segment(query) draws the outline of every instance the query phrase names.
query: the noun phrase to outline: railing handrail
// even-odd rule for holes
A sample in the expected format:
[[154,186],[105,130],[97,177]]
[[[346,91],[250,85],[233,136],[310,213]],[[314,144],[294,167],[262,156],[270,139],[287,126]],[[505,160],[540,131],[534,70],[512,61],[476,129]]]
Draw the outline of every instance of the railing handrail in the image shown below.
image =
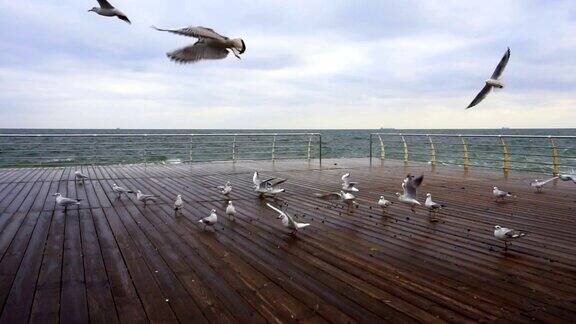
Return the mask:
[[174,133],[158,133],[148,134],[144,133],[132,134],[107,134],[103,133],[83,134],[0,134],[0,137],[153,137],[188,136],[231,136],[229,137],[238,136],[312,136],[320,136],[320,133],[314,133],[303,132],[299,133],[184,133],[180,134]]
[[410,137],[415,136],[419,136],[452,137],[474,137],[497,138],[503,137],[508,138],[535,138],[544,139],[555,138],[560,139],[564,138],[569,139],[576,139],[576,136],[568,135],[524,135],[502,134],[450,134],[428,133],[382,133],[377,132],[369,134],[372,136],[378,135],[393,136],[405,136]]

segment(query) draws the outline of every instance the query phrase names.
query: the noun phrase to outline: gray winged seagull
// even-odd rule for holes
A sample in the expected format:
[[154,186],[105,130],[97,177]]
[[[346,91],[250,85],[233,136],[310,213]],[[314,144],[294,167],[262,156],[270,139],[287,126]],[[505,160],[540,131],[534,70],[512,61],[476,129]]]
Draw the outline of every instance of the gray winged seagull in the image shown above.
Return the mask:
[[[428,210],[429,211],[429,215],[432,216],[432,213],[435,212],[440,212],[438,211],[446,205],[442,204],[433,201],[432,199],[432,195],[429,193],[427,193],[427,197],[424,205]],[[438,221],[438,219],[434,218],[431,217],[431,221]]]
[[94,7],[91,9],[87,11],[90,12],[94,12],[98,14],[99,15],[109,17],[113,17],[115,16],[124,21],[130,24],[131,24],[131,22],[125,14],[121,11],[112,6],[107,0],[97,0],[100,6],[101,7]]
[[147,206],[147,202],[150,201],[155,202],[158,197],[154,195],[147,194],[143,194],[140,190],[137,190],[137,200],[143,202],[145,207]]
[[267,206],[272,209],[279,213],[278,218],[281,219],[283,226],[288,228],[292,230],[291,235],[295,235],[297,231],[301,229],[310,225],[309,223],[302,223],[296,222],[292,216],[268,203],[267,202]]
[[75,178],[76,182],[80,182],[80,183],[84,184],[85,180],[89,179],[89,177],[81,172],[82,171],[75,171]]
[[541,180],[537,179],[531,182],[530,185],[531,187],[536,189],[537,192],[542,192],[543,187],[550,182],[551,182],[559,178],[558,176],[545,180]]
[[389,207],[392,203],[391,201],[387,200],[384,196],[380,196],[380,197],[377,203],[378,205],[378,206],[382,208],[383,212],[386,212],[388,205]]
[[217,217],[216,210],[214,209],[212,209],[209,216],[202,218],[197,222],[203,225],[204,225],[202,229],[205,230],[207,226],[211,226],[210,227],[214,226],[217,222]]
[[356,201],[355,200],[356,197],[351,193],[342,190],[339,192],[333,192],[325,194],[318,194],[320,193],[315,194],[315,196],[322,199],[331,201],[338,200],[344,204],[348,206],[348,212],[352,212],[353,211],[353,207],[358,205]]
[[119,186],[115,183],[113,183],[112,188],[112,190],[116,193],[118,198],[120,199],[122,195],[123,194],[134,193],[132,190]]
[[482,89],[468,106],[466,109],[472,108],[478,104],[495,88],[503,88],[504,84],[501,79],[502,74],[505,68],[508,63],[510,56],[510,49],[508,48],[506,52],[497,66],[492,75],[489,79],[485,81],[485,85]]
[[228,217],[229,220],[233,221],[236,214],[236,211],[235,206],[234,206],[232,201],[229,201],[225,212]]
[[495,186],[493,189],[492,193],[495,198],[496,196],[496,200],[497,202],[499,198],[501,202],[502,201],[507,197],[512,197],[512,193],[504,191]]
[[494,228],[494,237],[499,240],[504,241],[505,245],[505,250],[507,250],[509,244],[514,240],[522,237],[526,235],[526,233],[516,230],[503,227],[496,225]]
[[576,183],[576,173],[573,169],[570,174],[566,173],[567,174],[560,174],[559,177],[562,181],[571,181],[575,183]]
[[244,53],[246,49],[245,43],[241,38],[231,39],[221,35],[209,28],[198,26],[191,26],[179,29],[162,29],[152,26],[152,28],[160,31],[164,31],[180,35],[197,38],[196,43],[167,53],[167,56],[173,61],[180,63],[193,63],[202,60],[213,59],[211,60],[223,59],[227,57],[229,53],[228,48],[240,60],[240,54]]
[[357,192],[360,190],[354,186],[356,186],[356,182],[351,182],[350,179],[350,173],[346,173],[341,177],[342,181],[342,190],[346,191]]
[[281,179],[274,177],[265,180],[261,180],[259,176],[258,172],[254,172],[253,179],[254,188],[255,192],[259,194],[260,197],[266,196],[270,196],[275,197],[276,195],[285,191],[286,190],[278,187],[278,186],[286,181],[286,179]]
[[64,207],[64,212],[66,212],[68,208],[68,207],[76,205],[76,206],[80,206],[80,199],[73,199],[62,196],[60,193],[56,193],[52,196],[56,196],[56,204],[59,206]]
[[176,215],[180,213],[183,206],[183,201],[181,195],[177,195],[176,200],[175,200],[173,208],[175,212],[175,216]]
[[423,175],[416,178],[409,173],[402,183],[403,193],[404,194],[396,193],[399,201],[406,204],[410,206],[413,213],[416,213],[415,207],[422,204],[417,200],[417,189],[423,181]]

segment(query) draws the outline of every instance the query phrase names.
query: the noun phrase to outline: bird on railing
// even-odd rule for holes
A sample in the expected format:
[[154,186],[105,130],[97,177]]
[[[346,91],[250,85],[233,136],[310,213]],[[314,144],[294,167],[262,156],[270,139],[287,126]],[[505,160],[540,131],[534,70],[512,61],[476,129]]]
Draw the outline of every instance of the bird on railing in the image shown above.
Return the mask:
[[415,207],[422,205],[417,199],[417,188],[422,184],[424,176],[422,175],[416,178],[412,175],[408,174],[406,178],[402,181],[403,195],[398,192],[396,194],[399,201],[410,206],[413,213],[416,213]]
[[343,182],[342,185],[342,190],[345,191],[357,192],[360,190],[355,187],[356,186],[356,182],[351,182],[350,179],[350,173],[345,173],[341,178]]
[[[432,200],[432,197],[430,193],[427,193],[427,197],[424,205],[428,210],[429,211],[429,215],[431,216],[433,212],[438,212],[440,209],[445,207],[445,205],[443,204],[437,203]],[[437,219],[430,219],[433,221],[437,221]]]
[[225,185],[223,186],[219,186],[217,187],[223,195],[229,195],[232,190],[232,186],[230,181],[227,181]]
[[498,187],[494,186],[493,189],[492,193],[495,198],[496,196],[496,201],[500,201],[498,200],[499,198],[501,202],[502,201],[506,198],[508,197],[512,197],[512,193],[501,190]]
[[347,210],[348,212],[352,212],[354,206],[358,206],[358,204],[355,200],[356,198],[352,193],[346,192],[342,190],[342,191],[338,192],[334,192],[323,194],[319,194],[321,193],[314,194],[315,197],[326,200],[331,201],[339,200],[342,203],[347,206]]
[[509,243],[511,246],[511,241],[522,237],[526,235],[526,233],[520,231],[507,228],[496,225],[494,231],[494,237],[499,240],[504,241],[505,245],[505,250],[507,250]]
[[261,196],[270,196],[274,197],[276,195],[280,193],[285,192],[286,189],[278,188],[278,186],[286,181],[286,179],[282,179],[274,177],[263,181],[259,178],[258,172],[254,172],[253,178],[254,190]]
[[228,217],[229,220],[233,221],[236,214],[236,211],[235,206],[234,206],[232,201],[229,201],[225,212]]
[[176,199],[174,203],[173,209],[174,209],[176,215],[180,213],[183,206],[183,201],[181,195],[177,195]]
[[275,207],[268,203],[267,204],[268,207],[274,210],[279,214],[277,218],[282,220],[281,221],[283,226],[288,228],[292,230],[291,235],[295,235],[297,231],[303,228],[310,226],[310,224],[308,223],[302,223],[296,222],[292,216],[286,212],[283,211]]
[[144,203],[144,207],[146,207],[148,201],[155,202],[158,198],[157,196],[148,194],[141,194],[143,193],[139,190],[137,190],[137,200],[142,202]]
[[472,108],[478,104],[495,88],[503,88],[504,84],[501,79],[502,74],[505,68],[508,63],[510,56],[510,49],[508,48],[492,75],[489,79],[485,81],[485,85],[482,89],[473,100],[466,109]]
[[74,199],[65,197],[60,194],[62,193],[56,193],[52,196],[56,196],[56,204],[59,206],[64,207],[64,212],[66,212],[68,208],[68,207],[76,205],[76,206],[80,206],[81,202],[80,204],[81,199]]
[[117,185],[116,183],[113,183],[112,188],[112,190],[116,193],[118,198],[120,199],[123,193],[124,194],[133,193],[135,192],[131,190]]
[[206,217],[199,220],[198,222],[203,225],[204,225],[202,229],[203,230],[205,230],[207,226],[211,226],[210,227],[214,226],[217,222],[217,217],[216,210],[214,209],[212,209],[209,216]]
[[381,207],[384,213],[385,212],[386,212],[388,206],[389,206],[394,203],[386,199],[385,198],[384,196],[380,196],[380,197],[377,203],[379,207]]
[[537,179],[531,182],[530,185],[532,187],[536,189],[536,192],[542,192],[543,187],[550,182],[551,182],[559,178],[558,176],[545,180],[541,180]]
[[75,181],[77,182],[84,183],[85,181],[85,180],[89,179],[89,177],[81,172],[82,171],[75,171]]
[[113,17],[115,16],[124,21],[130,24],[132,24],[131,23],[127,16],[122,12],[114,7],[106,0],[97,0],[100,6],[101,7],[94,7],[91,9],[87,11],[90,12],[94,12],[98,14],[99,15],[109,17]]

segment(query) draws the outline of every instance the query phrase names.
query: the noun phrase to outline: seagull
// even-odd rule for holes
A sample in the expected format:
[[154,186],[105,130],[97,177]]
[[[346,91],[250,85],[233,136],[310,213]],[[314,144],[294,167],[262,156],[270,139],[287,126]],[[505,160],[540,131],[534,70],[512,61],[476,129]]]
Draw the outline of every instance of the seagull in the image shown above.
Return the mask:
[[353,206],[357,205],[357,202],[355,200],[356,197],[351,193],[342,190],[339,192],[335,192],[324,194],[315,194],[316,197],[326,200],[340,200],[340,201],[348,206],[348,212],[351,212]]
[[345,173],[341,178],[343,182],[342,185],[342,190],[347,191],[357,192],[360,190],[355,187],[356,183],[354,182],[350,182],[350,173]]
[[232,220],[233,220],[236,214],[236,211],[235,206],[234,206],[232,201],[229,201],[225,212],[229,219]]
[[287,179],[280,179],[275,177],[262,181],[259,177],[258,172],[254,172],[253,178],[254,190],[261,196],[267,195],[270,196],[274,196],[285,191],[285,189],[278,188],[277,186],[285,182]]
[[573,170],[571,174],[560,174],[559,177],[562,181],[574,181],[572,182],[576,183],[576,172]]
[[220,192],[225,195],[231,194],[230,193],[232,190],[231,182],[229,181],[228,180],[224,186],[220,186],[216,187],[220,190]]
[[478,104],[491,92],[494,87],[499,88],[503,88],[504,86],[503,82],[501,81],[501,77],[504,70],[509,60],[510,56],[510,49],[508,48],[492,75],[489,79],[485,81],[486,84],[469,105],[466,109],[472,108]]
[[559,178],[558,176],[545,180],[539,180],[537,179],[530,183],[530,186],[536,189],[537,192],[542,192],[543,187],[550,182]]
[[124,13],[119,10],[115,8],[106,0],[97,0],[100,6],[101,7],[94,7],[91,9],[87,11],[90,12],[94,12],[102,16],[113,17],[115,16],[124,21],[130,24],[131,24],[130,20],[128,18]]
[[148,201],[157,201],[155,200],[159,197],[152,195],[146,194],[142,194],[142,193],[139,189],[137,192],[137,200],[144,202],[144,206],[146,207]]
[[288,228],[292,230],[291,235],[295,235],[298,230],[302,228],[304,228],[310,225],[309,223],[300,223],[295,221],[292,216],[285,212],[275,207],[268,203],[267,202],[267,206],[272,209],[279,213],[279,214],[278,218],[281,219],[283,226]]
[[118,196],[118,198],[121,198],[122,194],[134,193],[133,191],[123,187],[118,186],[115,182],[114,184],[113,182],[112,189]]
[[203,230],[207,229],[206,228],[206,226],[214,226],[217,222],[217,217],[216,210],[214,209],[212,209],[210,215],[206,217],[199,220],[198,222],[204,225]]
[[81,199],[73,199],[65,197],[63,197],[60,193],[56,193],[52,196],[56,196],[56,204],[62,207],[64,207],[64,212],[66,212],[68,207],[71,206],[75,205],[80,206],[80,203]]
[[445,205],[434,202],[430,193],[427,193],[427,197],[424,206],[428,209],[430,216],[432,213],[433,212],[438,212],[441,208],[445,207]]
[[497,187],[493,187],[493,192],[492,192],[494,196],[498,199],[504,200],[504,198],[508,197],[512,197],[512,194],[509,192],[503,191],[501,190]]
[[201,60],[210,59],[225,59],[229,53],[228,48],[240,60],[240,54],[245,53],[246,47],[244,42],[241,38],[234,39],[230,39],[217,33],[212,29],[199,26],[191,26],[180,29],[162,29],[152,26],[154,30],[170,32],[175,34],[197,38],[197,42],[192,45],[187,46],[168,53],[167,56],[173,61],[180,63],[193,63]]
[[518,238],[522,237],[526,235],[526,233],[520,231],[507,228],[496,225],[494,231],[494,236],[496,239],[504,241],[505,245],[505,250],[507,250],[508,246],[508,244],[511,244],[511,241]]
[[174,208],[175,214],[180,213],[183,206],[183,201],[181,195],[177,195],[176,199],[174,203]]
[[387,207],[391,205],[393,203],[385,198],[384,196],[380,196],[380,197],[377,203],[382,209],[384,211],[386,211]]
[[411,175],[409,173],[402,183],[402,187],[404,191],[403,194],[397,192],[398,200],[403,203],[408,204],[411,208],[412,213],[417,213],[414,208],[418,205],[422,205],[417,199],[417,189],[421,184],[423,180],[423,174],[417,178],[413,178],[415,177]]
[[88,176],[84,174],[79,171],[75,171],[75,180],[78,182],[84,183],[85,180],[90,178]]

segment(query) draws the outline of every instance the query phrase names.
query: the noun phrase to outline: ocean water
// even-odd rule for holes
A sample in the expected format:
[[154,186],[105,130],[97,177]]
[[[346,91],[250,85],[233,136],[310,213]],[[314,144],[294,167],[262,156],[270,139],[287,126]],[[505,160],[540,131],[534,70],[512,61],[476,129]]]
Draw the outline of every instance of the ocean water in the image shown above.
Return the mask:
[[[51,166],[95,164],[150,163],[175,163],[235,160],[276,159],[317,159],[321,151],[323,159],[336,158],[369,157],[370,153],[370,133],[389,133],[422,134],[422,136],[404,136],[410,161],[433,162],[438,164],[461,165],[465,163],[464,146],[460,137],[431,136],[432,144],[426,134],[479,135],[576,136],[576,129],[501,129],[393,130],[389,129],[357,130],[190,130],[114,129],[110,130],[94,129],[75,130],[69,129],[0,129],[0,163],[0,167]],[[563,172],[576,168],[576,138],[558,138],[554,140],[556,159],[551,158],[554,152],[549,138],[505,138],[508,166],[512,169],[549,172],[558,164]],[[496,169],[504,167],[504,146],[498,137],[465,137],[469,165]],[[372,151],[374,157],[399,160],[404,159],[404,143],[401,137],[396,135],[373,136]],[[319,137],[306,135],[284,136],[242,136],[250,133],[321,133],[322,145],[320,150]],[[54,137],[6,137],[7,134],[21,134],[50,135]],[[93,134],[109,134],[129,136],[90,136]],[[215,134],[239,134],[239,136],[220,136]],[[58,134],[85,136],[57,137]],[[138,134],[149,134],[149,136],[134,136]],[[170,136],[159,136],[159,134],[173,134]],[[211,134],[206,137],[198,134]]]

